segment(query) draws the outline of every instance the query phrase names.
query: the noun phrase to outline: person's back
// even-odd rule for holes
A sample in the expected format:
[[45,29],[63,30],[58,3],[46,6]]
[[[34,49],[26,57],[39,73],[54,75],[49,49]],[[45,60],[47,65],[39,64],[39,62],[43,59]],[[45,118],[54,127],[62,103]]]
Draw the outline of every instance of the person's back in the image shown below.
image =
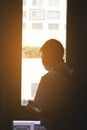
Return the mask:
[[66,123],[70,123],[67,121],[69,121],[70,115],[70,106],[69,108],[70,103],[71,89],[72,91],[71,86],[69,80],[69,76],[71,76],[71,71],[67,66],[66,64],[62,63],[62,67],[60,66],[55,70],[50,71],[41,78],[41,81],[38,87],[37,95],[36,96],[35,101],[37,105],[36,106],[40,108],[41,110],[42,108],[42,117],[46,119],[45,124],[47,128],[52,127],[49,130],[53,127],[54,129],[54,126],[60,128],[60,127],[64,127],[65,128]]
[[47,130],[59,129],[60,130],[65,130],[66,127],[68,130],[69,125],[69,121],[71,116],[70,105],[70,101],[71,91],[70,77],[72,74],[72,69],[68,67],[68,65],[63,61],[64,49],[61,43],[58,41],[54,39],[49,39],[51,40],[46,41],[44,45],[41,48],[42,57],[42,62],[44,66],[48,71],[48,73],[47,73],[43,76],[42,77],[40,81],[35,99],[35,107],[39,108],[41,110],[40,115],[41,113],[41,118],[45,119],[45,125],[47,128]]

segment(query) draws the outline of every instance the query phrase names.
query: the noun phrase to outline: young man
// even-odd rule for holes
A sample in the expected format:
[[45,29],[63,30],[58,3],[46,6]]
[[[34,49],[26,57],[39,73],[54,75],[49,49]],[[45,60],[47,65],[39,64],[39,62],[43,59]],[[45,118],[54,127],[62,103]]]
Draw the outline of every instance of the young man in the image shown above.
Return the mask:
[[48,70],[48,72],[44,75],[41,78],[38,88],[34,103],[31,105],[34,105],[36,110],[40,113],[42,118],[45,119],[45,125],[47,129],[48,130],[57,130],[57,129],[61,130],[70,127],[66,124],[70,122],[69,121],[71,115],[70,114],[70,101],[71,89],[69,77],[72,75],[73,70],[65,63],[63,59],[64,55],[64,49],[62,45],[58,40],[54,39],[49,39],[44,43],[40,49],[41,56],[42,60],[42,62],[46,70]]

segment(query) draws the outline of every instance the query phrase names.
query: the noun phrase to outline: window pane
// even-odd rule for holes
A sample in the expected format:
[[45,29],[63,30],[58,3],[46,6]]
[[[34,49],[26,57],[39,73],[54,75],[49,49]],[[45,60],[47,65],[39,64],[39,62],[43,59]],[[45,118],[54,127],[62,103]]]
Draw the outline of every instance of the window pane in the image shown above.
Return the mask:
[[49,0],[49,6],[58,6],[59,4],[59,0]]
[[43,0],[32,0],[32,5],[42,5]]
[[51,30],[58,30],[59,29],[59,25],[54,23],[50,23],[49,25],[48,23],[48,29]]
[[32,29],[41,30],[43,26],[42,23],[32,23]]
[[54,38],[58,40],[63,44],[64,48],[66,48],[66,18],[67,8],[66,10],[67,4],[67,0],[23,0],[23,6],[22,29],[22,78],[21,82],[22,86],[21,93],[21,97],[22,105],[27,105],[29,99],[30,100],[34,100],[34,99],[38,85],[42,75],[43,75],[47,72],[44,68],[42,64],[41,59],[39,55],[39,50],[45,41],[51,38]]
[[43,20],[45,15],[44,12],[44,10],[42,9],[33,9],[31,10],[30,11],[30,19],[33,20],[38,20],[42,19]]
[[48,19],[59,19],[60,17],[60,11],[48,11],[47,14]]

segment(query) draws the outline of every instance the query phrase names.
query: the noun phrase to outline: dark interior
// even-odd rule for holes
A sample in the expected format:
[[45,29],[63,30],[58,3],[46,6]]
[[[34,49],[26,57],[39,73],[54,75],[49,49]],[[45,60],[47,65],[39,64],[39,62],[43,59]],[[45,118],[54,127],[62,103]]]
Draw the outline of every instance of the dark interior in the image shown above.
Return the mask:
[[[0,3],[0,54],[0,120],[0,129],[3,130],[12,130],[12,121],[15,120],[22,120],[26,119],[27,120],[31,119],[33,120],[37,119],[36,115],[33,115],[32,112],[29,107],[25,107],[21,106],[21,60],[22,40],[22,0],[2,0]],[[66,60],[69,65],[75,69],[77,73],[75,75],[78,79],[78,93],[77,98],[79,94],[79,104],[78,108],[80,108],[80,113],[79,124],[77,124],[80,128],[82,127],[87,128],[86,122],[87,116],[87,111],[86,107],[87,103],[86,101],[87,95],[87,85],[86,87],[87,79],[86,81],[87,75],[87,59],[86,55],[87,49],[87,7],[86,0],[81,1],[79,0],[67,0],[68,3],[67,8],[67,41],[66,56]]]

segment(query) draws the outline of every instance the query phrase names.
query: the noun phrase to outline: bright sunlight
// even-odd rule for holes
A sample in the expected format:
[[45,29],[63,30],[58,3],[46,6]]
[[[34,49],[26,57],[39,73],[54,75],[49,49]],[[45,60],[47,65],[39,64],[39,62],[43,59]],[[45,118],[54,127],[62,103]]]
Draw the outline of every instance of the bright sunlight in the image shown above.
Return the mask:
[[28,100],[34,100],[35,95],[38,87],[38,84],[42,75],[46,73],[46,71],[43,66],[39,55],[39,49],[46,40],[52,38],[58,39],[63,45],[65,49],[66,47],[66,25],[67,1],[65,0],[23,0],[22,15],[22,55],[22,75],[21,98],[21,103],[22,105],[26,105],[28,104]]

